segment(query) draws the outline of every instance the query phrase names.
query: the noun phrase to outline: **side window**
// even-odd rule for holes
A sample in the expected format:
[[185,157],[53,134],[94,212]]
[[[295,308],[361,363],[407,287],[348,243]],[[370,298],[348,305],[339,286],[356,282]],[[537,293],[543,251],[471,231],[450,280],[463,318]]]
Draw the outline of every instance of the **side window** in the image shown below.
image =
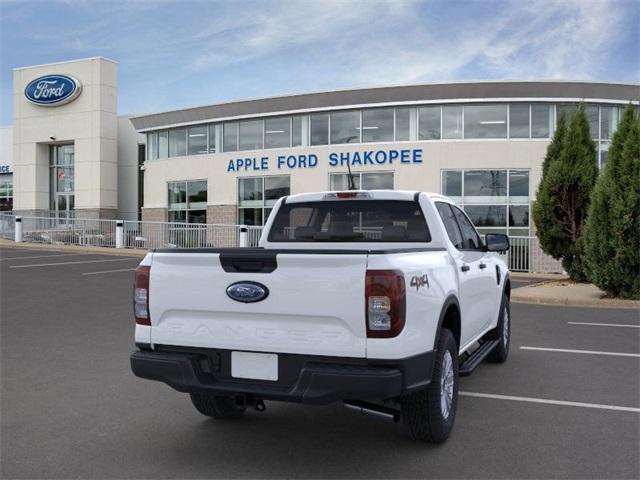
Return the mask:
[[466,216],[459,208],[453,206],[451,207],[454,212],[462,233],[464,244],[464,249],[480,249],[482,245],[481,240],[473,225]]
[[448,237],[454,246],[459,249],[464,248],[463,240],[453,212],[449,204],[442,202],[436,202],[435,205],[444,224]]

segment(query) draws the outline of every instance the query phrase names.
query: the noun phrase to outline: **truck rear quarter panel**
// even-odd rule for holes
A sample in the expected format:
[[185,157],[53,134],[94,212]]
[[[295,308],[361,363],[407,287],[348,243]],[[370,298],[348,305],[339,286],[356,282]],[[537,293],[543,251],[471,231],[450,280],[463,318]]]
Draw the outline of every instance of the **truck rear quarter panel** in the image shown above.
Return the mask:
[[406,320],[404,330],[396,338],[367,339],[367,358],[391,359],[404,358],[433,350],[441,311],[444,299],[450,294],[456,294],[457,290],[454,270],[448,251],[444,250],[438,251],[376,255],[369,256],[368,269],[395,269],[404,272],[406,291]]

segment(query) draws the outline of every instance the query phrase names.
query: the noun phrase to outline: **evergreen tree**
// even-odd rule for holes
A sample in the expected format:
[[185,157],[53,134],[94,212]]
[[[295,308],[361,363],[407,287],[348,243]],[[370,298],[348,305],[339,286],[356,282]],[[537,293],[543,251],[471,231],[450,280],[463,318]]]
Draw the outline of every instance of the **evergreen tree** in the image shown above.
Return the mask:
[[554,207],[553,200],[548,183],[549,179],[548,174],[549,167],[559,159],[562,149],[564,138],[566,134],[566,118],[565,113],[563,110],[558,117],[555,131],[552,140],[548,146],[542,166],[542,177],[537,190],[536,199],[532,207],[532,214],[534,222],[537,228],[537,233],[542,249],[548,254],[557,259],[562,257],[564,250],[561,248],[564,237],[560,225],[554,222]]
[[631,298],[640,298],[640,120],[635,108],[629,106],[625,110],[610,147],[607,164],[595,187],[585,229],[585,259],[589,280],[610,295]]
[[587,281],[583,263],[583,242],[582,235],[591,193],[598,174],[595,144],[591,138],[588,122],[583,104],[578,109],[572,116],[568,127],[562,138],[558,156],[546,166],[546,172],[543,176],[534,208],[534,217],[541,246],[544,251],[556,259],[562,259],[563,267],[574,281]]

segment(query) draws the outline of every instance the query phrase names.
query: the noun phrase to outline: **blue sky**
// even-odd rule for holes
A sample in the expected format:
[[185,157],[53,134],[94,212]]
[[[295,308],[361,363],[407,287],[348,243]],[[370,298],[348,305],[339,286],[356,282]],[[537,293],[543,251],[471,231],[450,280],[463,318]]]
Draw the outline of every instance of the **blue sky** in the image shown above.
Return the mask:
[[144,113],[247,98],[364,86],[483,79],[575,79],[638,82],[640,74],[640,1],[633,0],[411,1],[235,1],[231,2],[197,1],[0,0],[1,125],[12,124],[12,68],[101,55],[119,62],[119,113]]

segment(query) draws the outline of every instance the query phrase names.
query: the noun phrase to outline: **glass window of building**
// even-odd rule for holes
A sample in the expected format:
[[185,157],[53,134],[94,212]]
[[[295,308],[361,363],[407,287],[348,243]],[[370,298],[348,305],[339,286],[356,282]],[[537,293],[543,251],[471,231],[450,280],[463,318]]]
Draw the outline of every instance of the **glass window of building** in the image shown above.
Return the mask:
[[529,104],[509,104],[509,138],[529,138],[530,135],[529,130]]
[[216,153],[216,124],[212,124],[208,126],[208,149],[209,153]]
[[311,140],[311,145],[327,145],[329,136],[328,128],[329,114],[322,113],[320,114],[313,114],[310,116],[311,128],[310,126]]
[[266,207],[273,207],[278,199],[282,197],[290,194],[290,176],[274,176],[272,177],[264,177],[264,202]]
[[223,124],[223,152],[234,152],[238,150],[238,122],[228,122]]
[[531,138],[549,138],[553,123],[553,110],[549,104],[531,104]]
[[293,116],[292,119],[292,129],[291,142],[293,147],[300,146],[302,145],[302,134],[303,116]]
[[240,178],[238,189],[239,195],[238,206],[238,220],[239,224],[248,225],[263,225],[277,200],[282,197],[290,194],[290,176],[274,176],[272,177],[258,177]]
[[611,139],[618,123],[618,108],[613,106],[600,106],[600,139],[606,140]]
[[502,205],[465,205],[464,209],[474,225],[480,229],[485,229],[491,227],[491,232],[498,233],[506,233],[506,219],[507,207]]
[[461,139],[462,135],[463,121],[462,123],[463,107],[458,105],[454,105],[450,106],[442,106],[442,139]]
[[427,107],[422,107],[418,109],[419,120],[418,121],[418,140],[439,140],[441,136],[441,106],[429,106]]
[[158,158],[158,132],[147,133],[147,160],[154,160]]
[[529,228],[529,209],[528,205],[510,205],[509,208],[509,227],[522,228]]
[[361,173],[361,183],[362,189],[367,190],[393,190],[393,172],[371,172],[369,173]]
[[487,104],[485,105],[468,105],[464,107],[464,138],[471,139],[490,139],[507,138],[507,104]]
[[[353,172],[354,184],[356,189],[371,190],[394,190],[394,179],[393,172]],[[344,191],[349,189],[349,177],[348,173],[338,173],[334,174],[330,174],[330,190],[339,191]]]
[[[330,174],[329,189],[333,191],[344,191],[349,190],[349,177],[348,173],[338,173],[334,174]],[[353,181],[355,189],[360,189],[361,182],[360,173],[358,172],[353,172]]]
[[54,145],[50,146],[50,210],[55,211],[58,216],[62,218],[71,217],[74,209],[75,195],[74,197],[75,151],[74,144],[68,144],[66,145]]
[[588,104],[585,109],[585,113],[587,117],[589,123],[590,131],[592,139],[598,139],[599,135],[599,109],[598,105]]
[[360,143],[360,111],[341,111],[339,112],[332,112],[330,115],[330,127],[331,131],[330,142],[332,144]]
[[599,167],[601,171],[605,168],[607,162],[608,152],[610,146],[610,142],[600,142],[599,149]]
[[443,183],[442,188],[443,195],[447,196],[457,203],[461,203],[462,199],[462,171],[449,170],[443,172],[442,183]]
[[565,116],[565,120],[567,124],[569,123],[572,115],[577,111],[578,105],[574,103],[561,103],[556,105],[557,115],[558,119],[560,116],[563,112]]
[[[530,209],[529,176],[529,170],[444,170],[442,176],[442,193],[451,197],[461,206],[481,233],[506,233],[513,236],[529,236],[529,213]],[[451,194],[457,192],[460,196]]]
[[525,170],[513,170],[509,172],[509,201],[515,203],[529,203],[529,171]]
[[199,126],[195,127],[190,127],[188,130],[188,154],[191,155],[206,154],[208,150],[207,130],[208,130],[207,126]]
[[265,129],[264,136],[265,148],[285,148],[291,146],[291,117],[280,117],[278,118],[269,118],[265,119]]
[[395,108],[395,141],[410,141],[410,124],[411,108]]
[[168,158],[169,151],[168,148],[169,141],[168,138],[168,131],[158,131],[158,159],[164,159]]
[[[201,224],[206,223],[207,191],[207,183],[204,179],[194,181],[177,181],[168,183],[168,216],[169,222],[180,223],[197,223]],[[178,236],[178,231],[172,231],[172,237]]]
[[0,175],[0,211],[12,211],[13,207],[13,173],[4,173]]
[[464,173],[464,185],[463,200],[465,204],[476,203],[506,203],[507,197],[507,170],[466,170]]
[[182,156],[186,155],[187,149],[187,144],[186,135],[187,131],[185,128],[169,130],[169,156],[171,157]]
[[366,109],[362,111],[362,142],[366,143],[377,142],[382,142],[393,141],[394,137],[394,108],[376,108],[374,109]]
[[263,120],[252,120],[248,121],[242,121],[239,125],[239,150],[255,150],[263,148]]

